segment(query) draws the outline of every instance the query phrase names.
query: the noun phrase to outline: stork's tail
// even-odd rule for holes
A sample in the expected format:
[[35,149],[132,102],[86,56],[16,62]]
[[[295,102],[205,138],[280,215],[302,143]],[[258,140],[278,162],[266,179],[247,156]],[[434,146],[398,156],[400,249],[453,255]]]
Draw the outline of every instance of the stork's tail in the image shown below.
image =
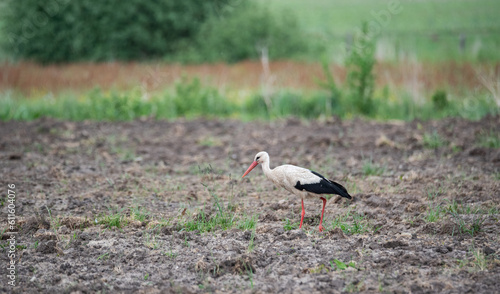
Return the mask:
[[331,187],[335,192],[335,193],[343,197],[350,199],[352,199],[352,198],[347,191],[345,187],[340,184],[333,181],[329,181],[330,185],[331,183]]

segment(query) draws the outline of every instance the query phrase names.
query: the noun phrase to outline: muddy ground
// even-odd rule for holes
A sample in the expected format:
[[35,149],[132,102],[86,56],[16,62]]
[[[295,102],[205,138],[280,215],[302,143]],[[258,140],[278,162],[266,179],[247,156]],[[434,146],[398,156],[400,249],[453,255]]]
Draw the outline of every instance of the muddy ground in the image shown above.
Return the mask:
[[[500,132],[500,117],[488,117],[476,122],[454,119],[425,122],[378,122],[359,120],[301,121],[297,119],[268,122],[201,120],[167,122],[146,119],[132,122],[69,122],[46,119],[29,122],[0,122],[0,184],[2,188],[1,293],[106,293],[123,292],[162,293],[336,293],[344,292],[441,293],[498,293],[500,288],[500,149],[494,148]],[[324,233],[317,232],[322,202],[317,199],[305,200],[306,218],[303,230],[296,229],[300,218],[300,200],[285,191],[274,188],[258,167],[242,180],[241,175],[261,149],[269,152],[272,166],[288,163],[308,167],[344,185],[354,197],[351,201],[332,196],[325,210]],[[16,288],[7,285],[8,243],[11,233],[16,235]],[[7,229],[7,186],[16,184],[16,234]],[[230,223],[201,226],[227,215]]]

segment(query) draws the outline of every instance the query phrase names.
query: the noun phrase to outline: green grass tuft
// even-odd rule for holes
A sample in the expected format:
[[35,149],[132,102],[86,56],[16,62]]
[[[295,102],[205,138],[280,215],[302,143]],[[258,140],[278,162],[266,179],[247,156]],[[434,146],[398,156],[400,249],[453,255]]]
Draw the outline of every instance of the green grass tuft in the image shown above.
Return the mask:
[[486,133],[480,136],[479,141],[479,146],[489,148],[496,148],[496,149],[500,148],[500,134],[497,132],[491,131],[488,133]]
[[109,259],[109,253],[105,253],[97,257],[97,260],[104,260]]
[[334,270],[344,270],[348,268],[348,267],[355,268],[356,268],[356,265],[353,260],[348,263],[347,264],[337,259],[334,259],[332,263],[332,261],[330,261],[330,265],[333,271]]
[[351,213],[353,208],[349,208],[349,210],[342,215],[338,216],[333,220],[332,225],[332,229],[339,228],[346,234],[351,235],[356,234],[360,234],[377,231],[377,229],[373,227],[370,223],[365,217],[365,216],[358,213]]
[[[238,220],[233,208],[229,202],[225,207],[217,195],[206,185],[202,184],[211,195],[213,212],[210,216],[206,214],[205,210],[200,209],[195,217],[186,219],[182,226],[185,231],[198,231],[201,233],[214,231],[219,229],[224,230],[230,229],[238,224],[237,220]],[[248,226],[255,225],[256,220],[252,218],[255,222],[251,220],[242,221],[244,225]]]
[[428,200],[433,201],[439,196],[443,194],[443,189],[440,187],[432,186],[428,188],[426,188],[427,196]]
[[424,220],[427,222],[435,222],[439,220],[443,212],[443,208],[439,205],[431,204],[428,209],[426,215],[425,213]]
[[119,212],[114,214],[106,215],[99,217],[98,223],[100,224],[104,224],[106,227],[111,228],[115,227],[119,229],[127,225],[128,222],[124,213],[123,214],[123,209]]
[[145,208],[141,208],[138,206],[137,206],[130,209],[130,215],[136,220],[142,222],[144,222],[149,219],[150,215],[150,214]]
[[255,229],[257,223],[258,217],[258,215],[248,216],[249,215],[244,215],[240,220],[238,224],[238,228],[242,230],[251,230]]
[[468,234],[473,237],[482,230],[482,224],[486,221],[488,216],[485,214],[474,214],[471,216],[467,217],[458,213],[452,212],[451,214],[453,218],[459,229],[459,233],[464,234]]
[[362,171],[365,176],[372,176],[370,175],[378,176],[382,176],[385,171],[385,167],[373,162],[374,161],[370,158],[369,160],[365,160],[363,164]]
[[432,133],[424,133],[423,138],[423,144],[425,148],[434,149],[436,149],[444,146],[448,143],[440,136],[438,132],[434,130]]
[[295,223],[291,221],[291,220],[287,218],[284,222],[284,230],[287,231],[294,230],[299,228],[299,223],[295,222]]
[[183,224],[183,228],[187,231],[198,231],[201,233],[214,231],[219,229],[226,230],[232,228],[236,223],[236,215],[226,210],[221,210],[210,216],[205,214],[204,210],[200,210],[197,216],[193,219],[189,219]]

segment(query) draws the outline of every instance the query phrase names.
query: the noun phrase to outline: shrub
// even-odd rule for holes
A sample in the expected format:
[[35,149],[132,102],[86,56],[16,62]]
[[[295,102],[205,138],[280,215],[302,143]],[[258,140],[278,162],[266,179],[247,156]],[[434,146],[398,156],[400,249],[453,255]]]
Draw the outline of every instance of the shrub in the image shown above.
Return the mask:
[[206,60],[211,61],[221,61],[234,62],[246,59],[254,59],[260,57],[262,48],[268,48],[269,58],[275,59],[294,56],[307,50],[307,44],[302,37],[300,29],[295,17],[290,12],[274,15],[267,9],[248,2],[247,2],[238,7],[232,13],[225,17],[212,17],[205,23],[201,27],[194,49],[191,50],[191,54],[195,51]]
[[227,116],[231,111],[232,106],[228,102],[215,88],[205,87],[201,84],[198,78],[196,78],[190,81],[186,78],[182,78],[180,82],[176,84],[175,89],[176,92],[172,100],[176,115],[179,116]]
[[448,105],[447,95],[446,91],[442,90],[436,90],[432,97],[432,101],[433,105],[436,110],[441,110],[445,109]]
[[325,58],[322,62],[322,66],[323,72],[325,76],[325,81],[317,81],[318,85],[329,92],[329,96],[327,100],[329,100],[324,104],[325,108],[326,115],[331,115],[331,111],[333,107],[338,107],[342,96],[340,95],[342,94],[337,85],[332,74],[328,65],[328,63]]
[[367,23],[363,23],[361,35],[357,35],[353,46],[349,55],[346,60],[347,78],[347,84],[349,93],[349,97],[355,108],[362,114],[368,115],[375,112],[373,100],[374,84],[375,76],[374,78],[373,69],[375,63],[375,59],[374,55],[375,51],[375,43],[370,34],[369,36]]

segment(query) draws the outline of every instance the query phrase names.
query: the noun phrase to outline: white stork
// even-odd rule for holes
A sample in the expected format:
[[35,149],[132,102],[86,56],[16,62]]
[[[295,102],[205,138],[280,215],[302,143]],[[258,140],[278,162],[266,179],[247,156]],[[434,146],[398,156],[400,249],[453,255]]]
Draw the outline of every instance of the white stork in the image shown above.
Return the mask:
[[[300,229],[302,226],[305,213],[304,204],[304,197],[312,197],[316,198],[322,194],[336,194],[349,199],[352,198],[343,186],[333,181],[329,180],[317,173],[308,169],[292,165],[283,165],[270,169],[270,162],[268,153],[264,151],[257,153],[253,162],[243,175],[242,178],[246,176],[246,175],[261,162],[264,174],[277,186],[282,188],[298,196],[302,199],[302,212],[301,214]],[[319,227],[319,231],[322,232],[324,228],[323,229],[322,223],[325,206],[327,200],[323,197],[318,197],[323,200],[323,207]]]

